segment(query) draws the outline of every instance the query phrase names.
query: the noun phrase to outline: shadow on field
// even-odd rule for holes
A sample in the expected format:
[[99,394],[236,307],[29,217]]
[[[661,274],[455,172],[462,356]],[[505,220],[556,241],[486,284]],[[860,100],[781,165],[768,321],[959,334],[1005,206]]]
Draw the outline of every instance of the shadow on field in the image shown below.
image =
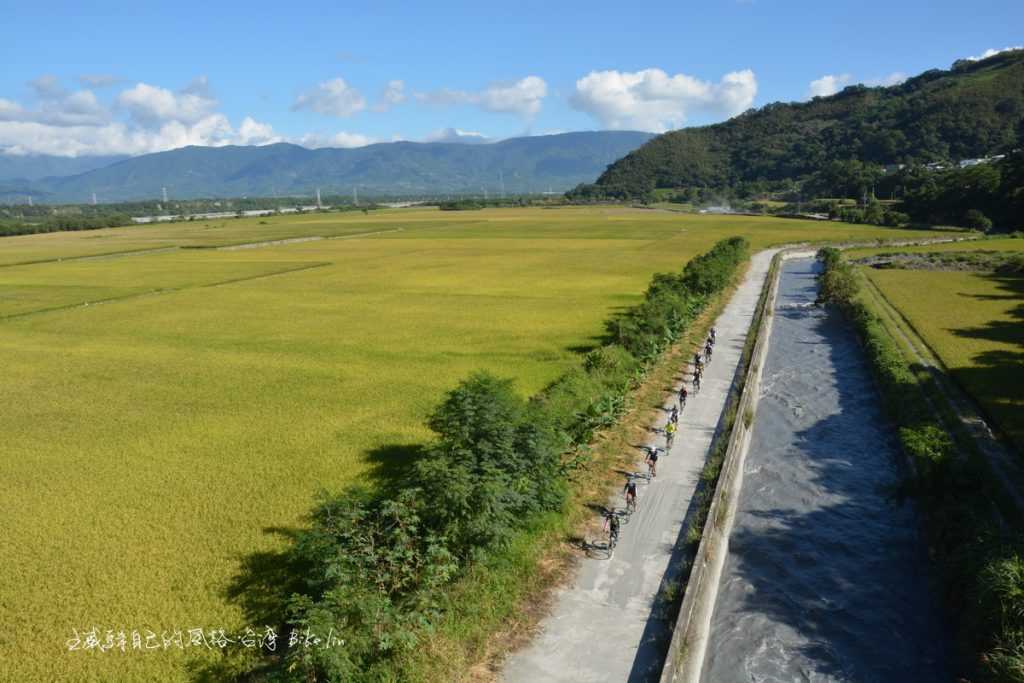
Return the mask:
[[[213,662],[194,663],[188,667],[191,680],[204,683],[228,680],[251,681],[273,679],[290,632],[288,625],[288,601],[292,595],[308,590],[306,582],[312,570],[295,549],[307,529],[303,527],[265,527],[261,532],[283,548],[256,552],[237,558],[238,569],[223,593],[224,599],[241,610],[244,624],[260,634],[269,626],[278,636],[277,653],[265,651],[263,660],[255,667],[252,660],[253,651],[243,647],[225,648],[221,657]],[[424,453],[422,444],[388,444],[367,452],[365,458],[370,467],[358,483],[340,491],[321,491],[317,498],[309,500],[312,511],[324,497],[348,494],[359,495],[358,490],[374,490],[386,494],[396,491],[404,485],[411,465]]]
[[614,343],[616,337],[615,333],[620,321],[625,319],[625,315],[634,307],[625,305],[620,305],[609,308],[609,319],[604,323],[604,332],[589,337],[584,343],[570,346],[566,350],[583,356],[602,347]]
[[992,320],[982,326],[950,330],[955,335],[962,338],[985,340],[1011,346],[1014,350],[987,351],[973,356],[973,366],[951,369],[950,374],[979,401],[986,413],[996,406],[997,414],[990,416],[1012,440],[1020,453],[1024,455],[1024,420],[1020,405],[1024,383],[1024,277],[991,273],[983,276],[1007,294],[991,295],[960,294],[966,298],[989,301],[1013,301],[1019,303],[1008,313],[1012,320]]

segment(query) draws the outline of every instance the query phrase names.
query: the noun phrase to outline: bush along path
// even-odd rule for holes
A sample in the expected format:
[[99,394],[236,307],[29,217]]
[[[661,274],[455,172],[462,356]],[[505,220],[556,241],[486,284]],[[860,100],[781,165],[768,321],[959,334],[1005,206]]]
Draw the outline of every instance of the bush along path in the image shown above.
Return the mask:
[[[565,517],[576,471],[587,466],[587,445],[597,432],[615,423],[649,370],[748,260],[749,246],[744,238],[729,238],[689,262],[681,272],[655,275],[641,302],[607,322],[606,343],[585,356],[581,364],[528,401],[517,395],[510,381],[479,372],[458,384],[427,420],[437,439],[421,447],[404,470],[371,490],[353,489],[321,496],[306,528],[294,534],[291,547],[281,555],[248,558],[231,592],[249,615],[280,620],[284,643],[301,633],[329,634],[341,647],[279,647],[256,658],[221,661],[199,674],[211,677],[248,675],[263,679],[306,681],[455,680],[467,674],[457,669],[459,657],[424,659],[422,653],[433,648],[440,629],[453,640],[483,637],[502,626],[491,617],[499,604],[506,607],[527,558],[538,557],[556,522]],[[710,437],[714,422],[688,435],[685,428],[677,442]],[[645,536],[658,545],[676,541],[653,526]],[[722,377],[705,379],[708,395],[727,373],[728,357],[718,365]],[[720,333],[720,348],[743,344]],[[657,508],[653,494],[640,504]],[[460,625],[453,636],[448,626],[454,619]],[[694,417],[711,409],[688,408]],[[651,484],[651,492],[671,489]]]
[[851,264],[843,260],[836,249],[824,249],[819,253],[826,266],[821,276],[822,301],[840,306],[853,324],[864,346],[887,412],[899,429],[900,443],[914,472],[910,488],[925,512],[930,555],[941,576],[946,606],[957,628],[960,674],[975,681],[1024,681],[1024,545],[1019,517],[1014,506],[998,504],[1006,500],[999,482],[977,448],[962,448],[934,408],[928,393],[882,320],[865,301],[860,290],[861,281]]

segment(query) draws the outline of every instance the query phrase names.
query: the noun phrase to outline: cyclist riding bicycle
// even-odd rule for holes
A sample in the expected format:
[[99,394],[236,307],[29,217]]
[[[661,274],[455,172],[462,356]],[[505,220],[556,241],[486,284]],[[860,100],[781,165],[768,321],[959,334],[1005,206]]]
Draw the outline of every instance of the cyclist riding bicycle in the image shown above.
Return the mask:
[[713,345],[716,341],[717,332],[716,334],[716,328],[712,327],[709,334],[710,340]]
[[669,422],[673,424],[678,424],[679,418],[679,409],[678,405],[673,405],[669,418]]
[[677,427],[676,423],[670,421],[665,427],[666,441],[666,449],[670,449],[674,441],[675,436],[677,432]]
[[679,405],[680,409],[684,408],[685,406],[688,395],[688,392],[684,384],[680,389],[679,394]]
[[613,549],[617,543],[619,532],[620,523],[617,515],[613,512],[607,512],[604,527],[610,537],[608,543],[609,549]]
[[694,363],[695,368],[702,368],[703,362],[699,350],[694,356],[693,365]]
[[653,478],[656,477],[656,470],[658,458],[658,452],[663,449],[647,447],[648,455],[645,462],[648,464],[650,476]]
[[693,387],[695,393],[699,393],[701,385],[701,373],[698,372],[694,374],[693,381]]
[[709,341],[705,347],[704,353],[705,355],[705,361],[710,362],[712,355],[713,348],[711,343]]
[[634,479],[631,475],[627,480],[623,490],[627,508],[626,510],[635,511],[636,507],[637,491],[637,487]]

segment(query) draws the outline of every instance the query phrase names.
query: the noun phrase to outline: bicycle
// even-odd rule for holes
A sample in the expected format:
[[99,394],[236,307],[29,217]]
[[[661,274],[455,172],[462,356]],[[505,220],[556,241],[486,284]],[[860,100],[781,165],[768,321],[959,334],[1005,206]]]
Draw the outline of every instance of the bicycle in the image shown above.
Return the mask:
[[701,385],[701,379],[699,375],[696,375],[693,380],[694,393],[699,393]]
[[626,483],[623,488],[623,493],[626,504],[626,518],[628,521],[629,518],[636,509],[636,494],[637,496],[636,482],[634,476],[630,475],[627,479]]
[[607,546],[610,558],[613,553],[619,537],[619,525],[618,518],[614,512],[607,512],[605,520],[605,528],[608,532],[608,542]]

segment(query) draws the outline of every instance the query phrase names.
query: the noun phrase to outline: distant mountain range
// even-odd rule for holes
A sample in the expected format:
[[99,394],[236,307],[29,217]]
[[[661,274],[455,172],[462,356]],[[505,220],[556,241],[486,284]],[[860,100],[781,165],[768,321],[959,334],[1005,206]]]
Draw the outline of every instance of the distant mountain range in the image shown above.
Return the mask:
[[31,181],[49,177],[74,175],[104,167],[129,158],[127,155],[66,157],[47,155],[17,155],[0,153],[0,184],[12,181]]
[[[492,143],[438,142],[425,143],[403,142],[383,143],[349,149],[328,148],[310,149],[287,143],[260,146],[191,147],[104,162],[99,158],[67,159],[65,168],[53,157],[21,158],[0,155],[0,201],[22,201],[30,194],[36,202],[69,203],[89,201],[94,192],[101,203],[159,197],[164,187],[173,198],[309,195],[319,187],[323,193],[351,193],[354,186],[367,196],[497,192],[515,193],[566,190],[580,183],[593,182],[607,166],[653,137],[648,133],[628,131],[600,131],[514,138]],[[74,169],[74,162],[86,165],[86,170]],[[61,168],[72,169],[70,174],[61,173]]]

